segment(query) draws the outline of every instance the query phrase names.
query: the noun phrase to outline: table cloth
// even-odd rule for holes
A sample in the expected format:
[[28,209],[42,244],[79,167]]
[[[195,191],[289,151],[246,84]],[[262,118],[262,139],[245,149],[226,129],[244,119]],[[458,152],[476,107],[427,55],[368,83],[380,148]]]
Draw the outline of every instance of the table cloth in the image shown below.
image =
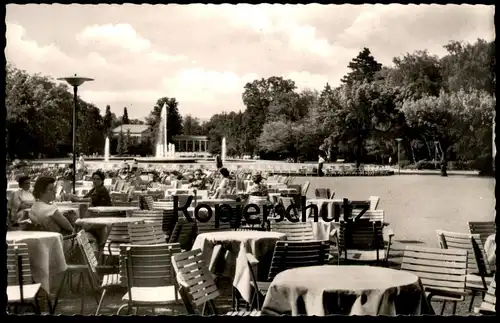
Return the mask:
[[247,302],[251,301],[251,274],[247,262],[246,253],[252,253],[258,260],[263,262],[259,266],[260,271],[267,274],[268,269],[276,241],[286,239],[286,235],[281,233],[275,232],[249,231],[227,231],[225,232],[213,232],[198,235],[193,245],[192,249],[201,249],[206,258],[206,263],[211,264],[214,259],[212,259],[213,248],[218,244],[222,244],[224,249],[229,251],[228,256],[225,261],[224,273],[233,277],[233,286],[238,289],[241,295]]
[[411,273],[386,268],[366,266],[314,266],[293,269],[282,272],[275,277],[268,290],[262,309],[262,313],[268,315],[311,315],[322,316],[335,314],[348,315],[414,315],[433,314],[432,307],[427,303],[424,290],[419,277]]
[[27,244],[30,257],[30,265],[33,278],[35,282],[40,283],[43,289],[49,293],[51,290],[51,278],[55,275],[65,271],[67,267],[64,254],[63,245],[63,237],[60,233],[37,231],[8,231],[6,237],[6,242],[11,243],[17,242]]
[[79,218],[84,217],[86,217],[87,213],[87,209],[89,208],[90,204],[91,203],[85,202],[55,202],[54,204],[59,208],[61,207],[78,209],[77,215],[78,213]]

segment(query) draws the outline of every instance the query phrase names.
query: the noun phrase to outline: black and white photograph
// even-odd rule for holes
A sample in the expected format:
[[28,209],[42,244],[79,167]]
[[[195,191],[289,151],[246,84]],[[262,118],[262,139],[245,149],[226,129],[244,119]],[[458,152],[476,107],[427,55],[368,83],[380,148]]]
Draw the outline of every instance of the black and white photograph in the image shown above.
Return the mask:
[[398,316],[402,315],[473,316],[496,315],[495,109],[496,105],[495,5],[381,4],[140,4],[6,4],[5,88],[6,170],[6,311],[8,315],[125,315],[272,316]]

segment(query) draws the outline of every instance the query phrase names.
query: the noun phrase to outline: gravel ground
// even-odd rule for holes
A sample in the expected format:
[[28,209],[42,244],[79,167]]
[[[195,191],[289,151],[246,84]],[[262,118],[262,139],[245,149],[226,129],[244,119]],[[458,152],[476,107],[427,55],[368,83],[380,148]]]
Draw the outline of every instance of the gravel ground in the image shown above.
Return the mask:
[[[459,232],[467,232],[467,221],[491,221],[494,217],[495,198],[494,193],[494,179],[454,176],[450,177],[430,176],[400,175],[401,176],[377,177],[296,178],[293,183],[300,184],[310,180],[311,184],[307,196],[313,198],[315,188],[327,187],[336,192],[335,198],[365,199],[372,195],[381,197],[379,208],[385,210],[386,219],[395,233],[395,240],[391,249],[390,262],[392,268],[399,269],[402,253],[406,244],[419,244],[423,246],[438,247],[435,230],[440,229]],[[73,315],[80,312],[80,304],[82,296],[79,292],[63,296],[58,305],[57,314]],[[121,304],[121,298],[126,291],[117,291],[107,294],[100,315],[114,315]],[[231,303],[230,280],[223,279],[220,283],[221,295],[216,302],[220,314],[230,311]],[[169,315],[186,313],[182,304],[162,309],[157,307],[155,314]],[[96,303],[92,296],[86,295],[84,314],[88,315],[95,313]],[[467,297],[464,302],[458,302],[457,315],[474,315],[467,311],[471,298]],[[138,314],[151,315],[152,311],[148,308],[141,308]],[[432,304],[436,312],[440,312],[442,303],[436,302]],[[449,303],[443,315],[451,315],[452,307]],[[476,297],[474,306],[480,306],[481,297]]]

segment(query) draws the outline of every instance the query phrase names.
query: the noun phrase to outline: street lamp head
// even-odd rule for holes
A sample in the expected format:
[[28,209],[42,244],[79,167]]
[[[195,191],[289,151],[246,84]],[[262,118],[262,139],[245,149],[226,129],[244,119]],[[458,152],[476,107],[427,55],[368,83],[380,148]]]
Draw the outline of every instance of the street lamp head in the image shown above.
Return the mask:
[[84,82],[88,81],[92,81],[95,79],[83,77],[78,77],[75,73],[75,75],[71,77],[67,77],[59,78],[56,80],[65,81],[69,84],[74,87],[76,86],[77,87],[83,84]]
[[401,142],[402,140],[402,138],[396,138],[397,143],[398,142]]

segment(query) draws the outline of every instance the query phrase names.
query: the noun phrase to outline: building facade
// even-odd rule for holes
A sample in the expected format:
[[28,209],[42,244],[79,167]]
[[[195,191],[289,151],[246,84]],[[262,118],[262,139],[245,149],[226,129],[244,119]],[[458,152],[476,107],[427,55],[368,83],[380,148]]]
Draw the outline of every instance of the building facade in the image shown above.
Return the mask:
[[[203,153],[208,152],[208,147],[209,141],[207,136],[178,135],[180,136],[173,136],[173,142],[175,146],[176,152],[192,152],[194,153],[201,152]],[[119,126],[112,130],[113,137],[118,137],[122,131],[125,136],[130,130],[130,136],[135,144],[139,144],[147,139],[149,132],[149,125],[138,125],[128,124]]]
[[208,152],[208,147],[209,141],[207,136],[199,136],[183,135],[173,136],[173,142],[175,146],[176,152]]

